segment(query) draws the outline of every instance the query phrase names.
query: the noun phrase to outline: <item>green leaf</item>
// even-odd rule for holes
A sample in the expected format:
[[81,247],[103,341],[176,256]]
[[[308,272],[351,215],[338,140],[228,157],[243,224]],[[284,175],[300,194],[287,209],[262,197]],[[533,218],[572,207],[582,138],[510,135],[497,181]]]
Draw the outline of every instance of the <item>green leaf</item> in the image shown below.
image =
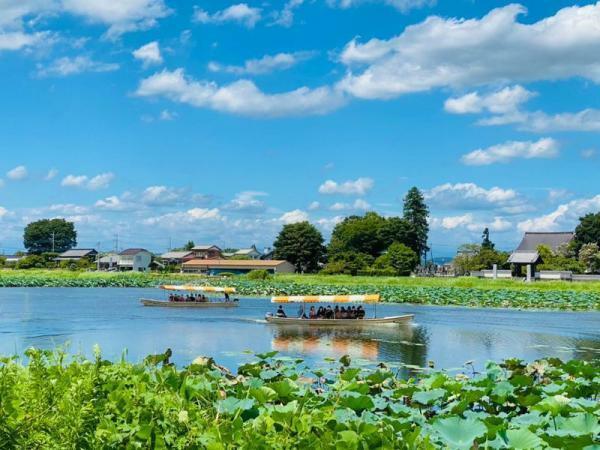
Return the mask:
[[506,430],[506,438],[507,444],[509,448],[520,449],[536,449],[542,446],[543,440],[537,435],[526,428],[521,428],[517,429]]
[[569,435],[573,436],[588,435],[588,434],[593,436],[600,433],[600,427],[598,418],[591,414],[587,413],[578,413],[568,418],[558,417],[556,421],[557,425],[557,435]]
[[223,400],[219,400],[217,403],[217,409],[218,413],[223,414],[233,414],[239,410],[247,410],[251,409],[254,405],[254,399],[238,399],[234,397],[229,397]]
[[439,399],[444,397],[446,394],[446,390],[439,388],[440,389],[435,389],[428,391],[423,391],[415,392],[412,397],[413,401],[415,401],[424,405],[427,405],[434,402]]
[[368,410],[374,408],[374,403],[370,396],[360,394],[355,392],[349,391],[345,391],[340,398],[340,403],[345,406],[355,411],[359,411]]
[[481,421],[472,419],[462,419],[458,417],[449,417],[451,418],[440,419],[434,422],[432,428],[438,435],[446,446],[453,449],[470,449],[473,445],[474,440],[481,437],[486,433],[487,429]]

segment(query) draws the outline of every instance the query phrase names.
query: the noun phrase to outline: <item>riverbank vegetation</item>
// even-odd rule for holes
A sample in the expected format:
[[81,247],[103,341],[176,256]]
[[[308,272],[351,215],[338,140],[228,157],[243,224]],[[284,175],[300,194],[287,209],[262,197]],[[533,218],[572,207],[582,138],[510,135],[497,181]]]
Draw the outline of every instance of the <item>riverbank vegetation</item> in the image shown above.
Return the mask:
[[578,283],[553,281],[528,283],[510,280],[487,280],[465,277],[444,279],[438,278],[380,277],[357,277],[346,275],[294,275],[290,274],[265,277],[241,276],[209,278],[191,274],[167,274],[120,272],[76,272],[65,270],[0,270],[0,287],[116,287],[153,288],[163,284],[173,284],[188,283],[235,287],[239,296],[358,294],[380,293],[384,302],[481,307],[526,308],[570,310],[600,310],[600,282]]
[[412,376],[408,377],[408,367],[382,364],[372,369],[354,365],[347,356],[318,368],[309,368],[300,360],[277,356],[276,352],[258,355],[254,361],[240,366],[236,375],[207,358],[198,358],[188,367],[179,370],[167,363],[169,354],[147,357],[144,364],[104,361],[98,353],[95,359],[71,358],[62,353],[29,349],[27,353],[28,363],[24,364],[12,358],[0,358],[0,448],[96,448],[261,449],[313,448],[318,449],[467,449],[478,448],[507,449],[552,448],[597,449],[600,415],[598,365],[575,360],[565,363],[556,359],[542,360],[528,364],[515,360],[487,364],[484,373],[476,373],[470,365],[445,371],[412,368]]

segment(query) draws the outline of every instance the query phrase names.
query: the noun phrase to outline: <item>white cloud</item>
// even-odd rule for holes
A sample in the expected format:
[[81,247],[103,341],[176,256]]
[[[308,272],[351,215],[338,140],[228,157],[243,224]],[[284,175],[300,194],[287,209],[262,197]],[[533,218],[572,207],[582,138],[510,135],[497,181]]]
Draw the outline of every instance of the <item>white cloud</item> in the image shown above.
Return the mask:
[[248,28],[253,28],[257,22],[261,20],[261,9],[249,6],[245,3],[240,3],[238,4],[232,5],[225,9],[211,14],[199,8],[195,10],[193,18],[196,21],[202,23],[214,23],[219,24],[227,22],[234,22],[242,25]]
[[6,216],[10,213],[9,212],[6,208],[0,206],[0,220],[1,220]]
[[329,209],[332,211],[349,211],[354,210],[365,211],[371,209],[371,205],[363,199],[357,199],[351,204],[341,202],[337,202],[331,205]]
[[304,211],[297,209],[291,211],[283,213],[279,219],[279,220],[285,224],[290,224],[307,221],[309,220],[309,214]]
[[600,210],[600,194],[591,198],[577,199],[561,205],[548,214],[528,219],[518,223],[518,229],[523,232],[526,231],[567,231],[575,229],[579,217],[591,212],[595,213]]
[[165,97],[173,101],[192,105],[196,107],[213,109],[219,111],[249,116],[270,117],[315,114],[321,114],[335,109],[344,103],[343,96],[327,87],[311,89],[304,87],[288,92],[277,94],[266,94],[259,90],[253,82],[248,80],[239,80],[228,85],[220,87],[214,82],[193,80],[186,77],[182,68],[174,71],[164,70],[141,81],[135,95],[142,97]]
[[53,169],[50,169],[44,178],[45,181],[50,181],[55,178],[58,174],[59,173],[57,169],[51,168]]
[[263,212],[266,208],[266,203],[259,198],[269,195],[267,193],[256,191],[244,191],[235,195],[235,198],[225,205],[223,209],[240,212],[253,213]]
[[142,61],[144,67],[148,67],[152,65],[159,65],[163,63],[163,59],[160,50],[159,44],[157,41],[153,41],[140,47],[134,51],[132,53],[135,59]]
[[323,194],[333,194],[356,195],[364,195],[372,189],[374,185],[374,181],[370,178],[365,177],[361,177],[355,180],[349,180],[341,183],[331,180],[325,181],[319,188],[319,192]]
[[487,189],[479,186],[474,183],[444,183],[424,192],[424,195],[427,201],[434,205],[439,205],[445,208],[476,209],[495,208],[500,206],[513,205],[515,202],[520,201],[518,193],[512,189],[503,189],[499,187],[494,187]]
[[[25,48],[32,47],[44,42],[44,40],[48,37],[48,33],[42,32],[38,32],[29,34],[21,31],[3,32],[0,26],[0,51],[16,51]],[[0,7],[0,15],[1,13],[1,5]]]
[[532,98],[536,94],[518,85],[510,87],[506,87],[498,91],[490,93],[485,95],[481,95],[477,92],[472,92],[457,98],[450,98],[445,101],[444,107],[446,111],[456,114],[479,113],[486,111],[495,114],[501,114],[512,113],[518,110],[521,104]]
[[141,200],[144,204],[153,206],[162,205],[172,205],[181,201],[184,194],[184,192],[180,189],[173,188],[162,185],[157,186],[149,186],[141,193]]
[[28,171],[26,167],[22,165],[21,165],[12,169],[6,173],[6,175],[8,179],[18,181],[16,180],[21,180],[25,179],[28,175]]
[[49,206],[46,210],[50,212],[59,214],[64,215],[80,215],[85,214],[90,210],[85,206],[73,204],[54,204]]
[[112,180],[114,179],[114,173],[103,173],[90,178],[85,175],[68,175],[61,180],[61,185],[65,187],[74,187],[83,188],[91,190],[97,190],[107,188]]
[[442,218],[440,222],[441,227],[448,230],[453,229],[471,224],[473,221],[473,215],[469,213],[457,216],[450,216]]
[[366,67],[350,71],[340,84],[343,89],[359,98],[390,98],[404,94],[445,87],[459,88],[469,86],[503,84],[509,81],[516,82],[564,79],[578,76],[600,83],[600,54],[596,51],[600,42],[600,3],[563,8],[554,15],[533,23],[520,23],[517,19],[527,11],[522,5],[512,4],[492,10],[481,19],[461,19],[432,16],[418,24],[406,27],[401,34],[388,40],[373,39],[363,44],[355,39],[348,43],[341,55],[341,61],[350,66],[361,65]]
[[309,204],[308,209],[312,211],[315,210],[317,210],[321,207],[320,202],[316,201],[314,201]]
[[437,0],[327,0],[327,3],[331,6],[337,7],[345,9],[367,3],[383,3],[394,8],[403,13],[407,13],[411,10],[435,5]]
[[553,158],[559,155],[559,146],[558,142],[551,138],[543,138],[537,141],[510,141],[483,149],[478,149],[464,155],[461,160],[464,164],[477,166],[494,164],[495,163],[507,163],[514,159]]
[[304,4],[304,0],[288,0],[280,11],[276,11],[273,15],[273,20],[272,25],[277,25],[282,26],[287,28],[292,26],[294,21],[294,14],[295,10]]
[[95,61],[87,56],[78,56],[74,57],[62,57],[53,61],[50,65],[46,66],[39,64],[37,66],[37,75],[41,77],[58,76],[65,76],[74,75],[86,72],[91,72],[98,73],[115,71],[119,69],[119,65],[115,63],[107,63]]
[[129,209],[129,205],[122,201],[119,197],[115,196],[110,196],[99,200],[95,203],[95,207],[101,209],[111,211],[124,211]]
[[449,216],[441,218],[432,218],[430,221],[430,225],[435,229],[453,230],[462,228],[475,233],[480,233],[484,228],[488,228],[491,231],[500,232],[504,232],[512,229],[513,224],[509,221],[500,216],[496,216],[492,219],[486,220],[476,220],[473,214],[467,212],[466,214],[453,216]]
[[333,216],[335,217],[327,218],[321,218],[317,220],[316,219],[316,224],[322,229],[327,231],[331,231],[335,226],[336,225],[344,220],[344,216]]
[[162,110],[159,116],[159,119],[163,121],[171,121],[175,119],[176,118],[178,114],[175,112],[166,109]]
[[224,65],[214,62],[210,62],[208,66],[209,70],[213,72],[223,72],[241,75],[246,74],[257,75],[270,73],[276,71],[288,69],[299,63],[312,57],[316,53],[307,51],[301,51],[292,53],[280,53],[273,55],[266,55],[261,58],[246,60],[243,66],[228,65]]
[[202,222],[213,221],[221,221],[223,218],[220,213],[219,209],[215,208],[210,209],[204,208],[193,208],[186,211],[180,211],[159,216],[147,218],[143,222],[145,225],[158,226],[165,228],[177,229],[183,226],[190,225]]
[[548,200],[551,202],[555,202],[559,200],[565,199],[571,195],[569,191],[565,189],[549,189],[548,192]]
[[341,211],[349,209],[349,205],[347,203],[337,202],[336,202],[329,207],[330,210],[335,211]]

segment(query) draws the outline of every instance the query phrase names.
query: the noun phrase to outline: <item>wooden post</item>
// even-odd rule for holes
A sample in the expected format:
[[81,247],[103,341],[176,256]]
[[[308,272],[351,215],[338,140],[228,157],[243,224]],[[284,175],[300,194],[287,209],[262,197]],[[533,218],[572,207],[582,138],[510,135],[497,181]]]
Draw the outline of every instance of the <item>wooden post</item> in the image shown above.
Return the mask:
[[526,280],[527,282],[531,282],[532,280],[532,268],[531,264],[527,264],[527,276]]

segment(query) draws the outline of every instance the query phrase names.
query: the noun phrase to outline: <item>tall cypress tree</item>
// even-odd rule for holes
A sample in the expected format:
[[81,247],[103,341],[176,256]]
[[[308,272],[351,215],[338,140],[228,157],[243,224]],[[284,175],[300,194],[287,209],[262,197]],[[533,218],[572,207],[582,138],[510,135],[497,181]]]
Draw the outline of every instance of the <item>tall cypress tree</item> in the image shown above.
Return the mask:
[[417,187],[412,187],[408,192],[404,199],[404,205],[403,212],[404,218],[410,225],[414,233],[415,239],[414,247],[419,257],[421,257],[430,249],[427,245],[429,227],[428,222],[429,210],[425,202],[424,197]]

